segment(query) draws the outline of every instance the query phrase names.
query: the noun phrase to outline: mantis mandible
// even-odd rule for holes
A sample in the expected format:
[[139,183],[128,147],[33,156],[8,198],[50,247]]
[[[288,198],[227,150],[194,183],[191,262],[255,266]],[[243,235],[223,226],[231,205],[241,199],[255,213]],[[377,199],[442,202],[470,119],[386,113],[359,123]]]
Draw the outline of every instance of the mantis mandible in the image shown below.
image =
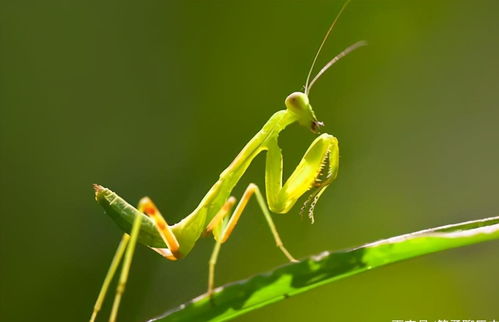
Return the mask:
[[[230,236],[251,197],[255,196],[273,236],[277,246],[290,261],[296,261],[284,246],[271,217],[270,211],[281,214],[287,214],[303,194],[310,191],[310,195],[301,210],[308,209],[308,214],[313,223],[313,210],[317,201],[324,191],[336,179],[339,163],[339,155],[338,140],[332,135],[325,133],[319,135],[311,144],[296,168],[283,185],[283,157],[278,144],[278,134],[289,125],[296,122],[318,135],[323,124],[317,118],[309,101],[308,94],[316,80],[330,67],[345,55],[366,43],[361,41],[351,45],[327,63],[310,82],[310,77],[322,47],[349,1],[347,0],[330,26],[315,56],[307,77],[304,92],[294,92],[285,99],[286,109],[274,113],[263,127],[245,146],[228,167],[224,170],[193,212],[174,225],[169,225],[150,198],[145,197],[140,200],[136,209],[112,191],[99,185],[94,185],[96,200],[125,233],[122,238],[106,276],[94,308],[90,321],[94,321],[101,307],[111,281],[123,257],[122,268],[109,321],[116,321],[118,310],[124,291],[136,243],[138,242],[152,249],[168,260],[178,260],[188,255],[199,238],[211,233],[216,241],[209,263],[208,294],[213,294],[215,267],[221,246]],[[250,183],[238,203],[231,193],[255,157],[266,150],[265,187],[266,199],[257,185]]]

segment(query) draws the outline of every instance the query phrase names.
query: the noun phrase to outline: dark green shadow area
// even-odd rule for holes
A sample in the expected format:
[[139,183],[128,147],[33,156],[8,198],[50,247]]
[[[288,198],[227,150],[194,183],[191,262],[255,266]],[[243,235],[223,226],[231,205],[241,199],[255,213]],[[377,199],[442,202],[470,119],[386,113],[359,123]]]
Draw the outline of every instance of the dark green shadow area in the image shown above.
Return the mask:
[[279,267],[272,271],[220,287],[215,292],[211,300],[205,295],[196,298],[150,321],[225,321],[258,308],[284,299],[290,296],[301,293],[313,288],[377,267],[422,255],[499,238],[499,216],[485,219],[444,226],[420,231],[374,242],[356,248],[333,252],[327,252],[307,258],[299,262],[289,264]]

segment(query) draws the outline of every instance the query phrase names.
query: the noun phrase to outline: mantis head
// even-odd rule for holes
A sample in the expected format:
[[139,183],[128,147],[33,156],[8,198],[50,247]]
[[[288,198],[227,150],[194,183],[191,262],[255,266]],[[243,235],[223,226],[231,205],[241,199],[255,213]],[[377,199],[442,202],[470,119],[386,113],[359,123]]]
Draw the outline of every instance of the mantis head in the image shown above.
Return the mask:
[[285,104],[288,110],[294,114],[299,124],[309,129],[314,133],[318,134],[320,131],[320,127],[324,126],[323,122],[318,121],[312,108],[309,102],[308,96],[304,93],[300,92],[295,92],[286,97]]

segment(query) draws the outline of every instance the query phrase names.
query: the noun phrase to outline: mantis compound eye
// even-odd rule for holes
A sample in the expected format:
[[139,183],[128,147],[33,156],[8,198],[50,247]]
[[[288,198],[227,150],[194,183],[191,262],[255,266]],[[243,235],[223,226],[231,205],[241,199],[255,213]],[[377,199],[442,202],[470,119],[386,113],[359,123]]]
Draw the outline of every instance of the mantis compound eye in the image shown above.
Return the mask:
[[296,113],[301,113],[305,110],[306,110],[309,103],[308,97],[303,93],[299,92],[295,92],[291,94],[286,98],[285,103],[286,107]]

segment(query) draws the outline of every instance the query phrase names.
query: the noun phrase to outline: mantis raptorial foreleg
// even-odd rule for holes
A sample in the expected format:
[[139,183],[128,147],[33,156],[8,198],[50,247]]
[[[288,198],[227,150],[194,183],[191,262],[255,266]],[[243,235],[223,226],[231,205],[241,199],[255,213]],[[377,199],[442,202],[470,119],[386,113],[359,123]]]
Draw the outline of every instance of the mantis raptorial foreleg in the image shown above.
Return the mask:
[[325,133],[316,138],[309,147],[298,165],[283,186],[282,183],[282,166],[283,160],[281,151],[277,143],[277,138],[269,142],[266,163],[266,195],[270,210],[277,213],[287,213],[301,196],[311,188],[321,191],[336,178],[339,160],[338,141],[334,136]]

